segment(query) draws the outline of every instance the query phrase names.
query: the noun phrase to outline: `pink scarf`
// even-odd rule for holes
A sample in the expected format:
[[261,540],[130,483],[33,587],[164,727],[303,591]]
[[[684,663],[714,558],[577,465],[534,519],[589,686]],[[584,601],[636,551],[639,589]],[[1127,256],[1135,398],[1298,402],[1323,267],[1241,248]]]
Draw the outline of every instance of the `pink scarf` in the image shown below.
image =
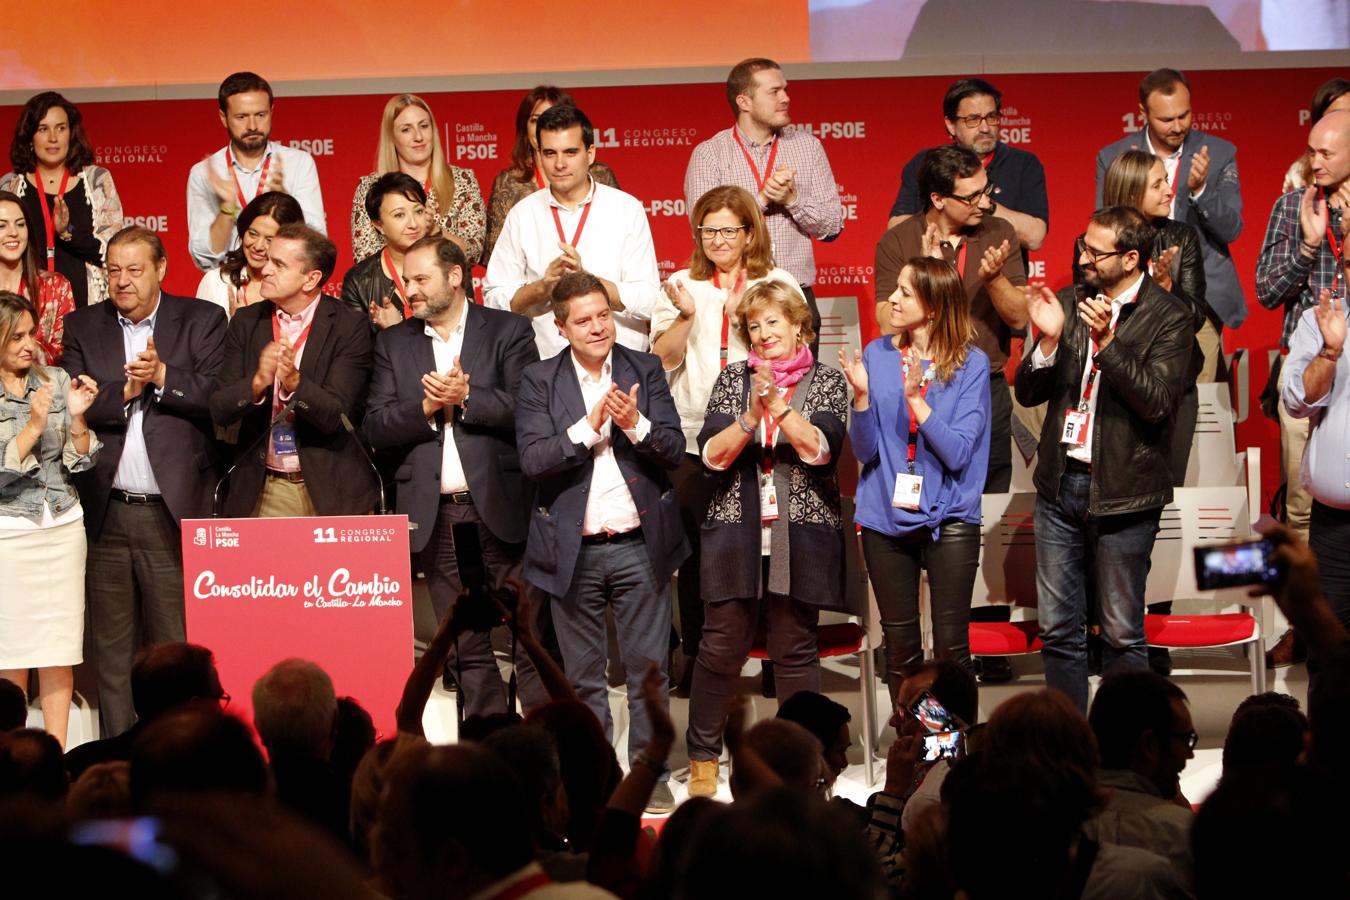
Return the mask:
[[[808,346],[803,344],[795,356],[768,361],[772,371],[775,387],[782,388],[793,386],[801,380],[814,363],[814,358]],[[753,370],[767,362],[751,350],[748,355],[748,364]]]

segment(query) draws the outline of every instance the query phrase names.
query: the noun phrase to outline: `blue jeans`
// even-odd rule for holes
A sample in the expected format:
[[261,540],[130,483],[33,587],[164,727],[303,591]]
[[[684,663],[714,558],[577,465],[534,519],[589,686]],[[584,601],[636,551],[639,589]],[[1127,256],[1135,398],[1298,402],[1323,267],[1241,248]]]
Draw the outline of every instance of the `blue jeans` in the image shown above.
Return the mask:
[[642,684],[649,661],[658,663],[663,676],[662,703],[666,703],[665,678],[668,674],[669,635],[671,626],[670,580],[656,580],[643,539],[637,537],[614,543],[582,544],[570,589],[565,596],[552,599],[551,610],[565,669],[578,697],[598,717],[608,740],[613,741],[613,723],[609,704],[606,671],[608,645],[605,618],[606,607],[612,607],[627,687],[630,722],[628,755],[631,761],[651,740],[651,726],[642,699]]
[[1095,518],[1088,513],[1091,476],[1089,471],[1071,467],[1063,473],[1058,499],[1052,501],[1038,494],[1034,521],[1037,568],[1038,611],[1047,686],[1065,692],[1083,712],[1087,712],[1088,668],[1085,631],[1089,577],[1095,588],[1095,606],[1104,641],[1103,674],[1147,666],[1144,609],[1145,586],[1162,508]]

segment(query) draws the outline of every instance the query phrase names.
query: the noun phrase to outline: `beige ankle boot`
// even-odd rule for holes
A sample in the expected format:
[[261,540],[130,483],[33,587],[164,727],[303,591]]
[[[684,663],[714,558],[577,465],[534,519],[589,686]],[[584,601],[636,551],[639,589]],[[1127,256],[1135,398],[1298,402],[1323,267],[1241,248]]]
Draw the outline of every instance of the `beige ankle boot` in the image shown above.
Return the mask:
[[687,787],[689,797],[712,797],[716,794],[718,785],[719,761],[715,759],[706,761],[690,760],[690,775]]

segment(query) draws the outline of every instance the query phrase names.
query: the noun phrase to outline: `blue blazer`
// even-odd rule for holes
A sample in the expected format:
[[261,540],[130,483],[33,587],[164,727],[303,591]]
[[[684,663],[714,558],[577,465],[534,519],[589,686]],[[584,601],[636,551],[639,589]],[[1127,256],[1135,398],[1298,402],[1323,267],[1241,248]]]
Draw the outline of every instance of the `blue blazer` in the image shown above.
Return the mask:
[[[570,349],[524,369],[517,405],[516,437],[523,474],[536,482],[537,499],[531,512],[523,574],[529,582],[557,597],[569,593],[581,544],[582,527],[594,465],[591,450],[568,439],[567,429],[588,414]],[[652,424],[648,436],[635,446],[617,426],[610,429],[613,450],[639,513],[644,541],[657,584],[667,580],[691,553],[668,472],[683,461],[686,443],[659,357],[615,344],[612,351],[613,382],[626,391],[639,384],[637,406]]]
[[[530,320],[518,315],[480,306],[469,300],[467,306],[461,366],[470,377],[470,394],[464,406],[456,409],[449,424],[476,509],[488,530],[507,544],[525,542],[529,491],[521,472],[515,444],[516,397],[523,370],[539,359]],[[437,413],[437,428],[433,431],[422,412],[422,376],[436,368],[432,342],[423,319],[413,318],[381,331],[375,342],[373,374],[364,429],[375,448],[394,450],[399,458],[394,475],[397,510],[419,526],[411,532],[411,549],[416,553],[428,544],[438,515],[446,413]]]
[[[1229,248],[1240,234],[1243,226],[1241,193],[1236,162],[1236,148],[1232,143],[1194,128],[1185,139],[1176,177],[1179,196],[1186,199],[1175,206],[1174,219],[1190,225],[1200,234],[1206,283],[1206,302],[1215,315],[1229,328],[1237,329],[1247,319],[1247,305]],[[1129,149],[1150,150],[1144,128],[1103,148],[1097,156],[1096,203],[1101,206],[1105,173],[1111,162]],[[1186,185],[1192,158],[1204,145],[1209,147],[1210,167],[1204,191],[1198,200],[1191,200]]]

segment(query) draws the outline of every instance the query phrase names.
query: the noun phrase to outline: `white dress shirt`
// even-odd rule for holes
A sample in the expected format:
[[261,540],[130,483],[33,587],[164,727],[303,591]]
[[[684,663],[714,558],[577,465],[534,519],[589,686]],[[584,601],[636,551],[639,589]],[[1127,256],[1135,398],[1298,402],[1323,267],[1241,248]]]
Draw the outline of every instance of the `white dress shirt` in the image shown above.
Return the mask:
[[[313,158],[308,152],[272,141],[259,165],[252,169],[244,169],[231,151],[234,173],[246,202],[251,200],[259,193],[264,165],[271,156],[281,165],[285,191],[301,205],[306,224],[326,234],[326,220],[317,171]],[[227,252],[239,246],[240,241],[236,230],[232,228],[228,245],[219,253],[211,248],[210,229],[220,209],[220,201],[211,185],[206,168],[211,165],[218,175],[229,178],[226,162],[226,147],[197,163],[190,171],[187,188],[187,212],[190,252],[198,268],[204,271],[221,264]]]
[[[1159,153],[1152,143],[1146,128],[1145,131],[1145,140],[1149,152],[1163,160],[1169,185],[1173,187],[1172,198],[1169,210],[1169,218],[1176,219],[1177,203],[1177,195],[1182,194],[1183,202],[1189,185],[1177,185],[1177,175],[1184,148],[1184,146],[1168,154]],[[1198,199],[1203,193],[1206,186],[1202,185],[1201,190],[1190,195],[1191,199]]]
[[[644,207],[635,197],[592,180],[589,195],[574,209],[569,210],[555,200],[549,187],[537,191],[516,204],[508,214],[489,261],[484,281],[484,305],[510,312],[512,299],[519,289],[542,278],[549,264],[560,256],[558,228],[552,212],[556,209],[565,237],[572,242],[585,209],[591,209],[576,245],[584,270],[615,283],[625,310],[614,314],[617,342],[640,352],[648,349],[649,321],[660,294],[660,281],[652,238]],[[559,332],[551,309],[532,317],[540,359],[551,358],[569,345]]]
[[[594,461],[593,471],[583,523],[583,535],[628,532],[640,527],[641,521],[634,501],[615,457],[610,436],[613,422],[608,418],[597,433],[584,416],[568,428],[567,435],[572,442],[581,444],[591,450]],[[612,352],[605,360],[599,377],[592,377],[573,355],[572,360],[580,386],[585,408],[590,411],[612,387]],[[623,429],[623,433],[635,446],[650,434],[651,422],[639,411],[637,425],[632,429]]]
[[[142,430],[145,405],[156,400],[162,389],[147,383],[142,394],[123,407],[127,420],[122,451],[113,482],[114,488],[132,493],[157,494],[161,493],[150,462]],[[122,329],[125,361],[129,363],[147,348],[149,339],[153,334],[160,302],[157,297],[154,311],[138,323],[133,323],[118,312],[117,319]]]
[[[467,319],[467,300],[462,304],[458,320],[451,326],[449,339],[442,339],[436,328],[430,324],[425,324],[425,332],[431,339],[436,371],[443,374],[454,368],[456,358],[462,354],[465,324]],[[450,494],[470,490],[456,444],[451,422],[454,410],[450,408],[445,410],[446,425],[443,446],[440,486],[440,494]],[[434,417],[429,421],[433,430],[437,427]]]
[[[1068,457],[1089,465],[1093,464],[1092,453],[1097,402],[1101,392],[1103,376],[1099,370],[1087,405],[1090,416],[1085,439],[1081,444],[1071,446],[1067,453]],[[1136,301],[1144,275],[1140,273],[1132,283],[1119,295],[1111,301],[1110,330],[1114,332],[1123,306]],[[1033,370],[1052,366],[1057,358],[1059,346],[1048,357],[1042,354],[1039,339],[1033,352]],[[1089,334],[1089,355],[1081,376],[1078,395],[1080,401],[1087,384],[1092,365]],[[1103,295],[1098,295],[1098,299],[1108,299]],[[1056,426],[1063,428],[1062,422]],[[1074,409],[1079,408],[1075,402]]]

